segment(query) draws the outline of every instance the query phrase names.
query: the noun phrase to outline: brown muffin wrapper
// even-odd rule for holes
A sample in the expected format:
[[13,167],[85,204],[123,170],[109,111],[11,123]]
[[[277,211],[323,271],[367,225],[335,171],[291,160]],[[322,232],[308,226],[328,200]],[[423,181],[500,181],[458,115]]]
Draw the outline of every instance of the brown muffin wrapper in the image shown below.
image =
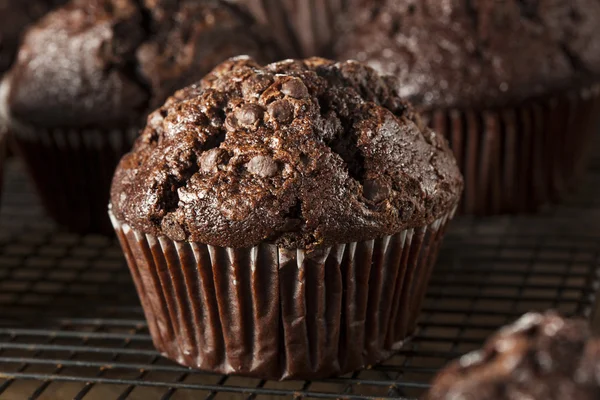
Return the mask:
[[329,53],[329,47],[334,36],[336,22],[345,7],[344,0],[229,0],[235,3],[245,5],[259,22],[268,24],[277,34],[275,39],[284,54],[294,54],[298,57],[303,58]]
[[17,150],[33,179],[46,211],[56,222],[70,230],[79,233],[91,233],[114,234],[106,212],[113,173],[122,155],[130,149],[139,129],[105,131],[89,129],[83,130],[41,129],[11,125],[10,132]]
[[465,214],[486,215],[509,213],[533,212],[546,203],[559,200],[572,189],[584,171],[588,160],[591,139],[598,129],[600,121],[600,84],[581,91],[562,95],[543,101],[528,102],[516,107],[496,110],[473,111],[465,110],[435,110],[424,114],[434,131],[444,135],[449,141],[465,179],[465,187],[460,212]]
[[5,163],[9,155],[9,133],[8,124],[6,120],[5,114],[6,114],[5,110],[4,101],[8,93],[8,86],[4,84],[4,80],[0,80],[0,201],[2,198],[2,190],[4,181]]
[[5,163],[8,156],[8,136],[6,130],[0,126],[0,203],[2,199],[5,167]]
[[110,216],[125,254],[144,310],[154,345],[165,356],[187,366],[225,374],[238,374],[266,379],[317,379],[346,373],[384,360],[401,347],[413,332],[442,237],[453,212],[427,226],[374,240],[338,245],[318,251],[286,250],[265,243],[249,249],[222,248],[198,243],[179,242],[138,232]]

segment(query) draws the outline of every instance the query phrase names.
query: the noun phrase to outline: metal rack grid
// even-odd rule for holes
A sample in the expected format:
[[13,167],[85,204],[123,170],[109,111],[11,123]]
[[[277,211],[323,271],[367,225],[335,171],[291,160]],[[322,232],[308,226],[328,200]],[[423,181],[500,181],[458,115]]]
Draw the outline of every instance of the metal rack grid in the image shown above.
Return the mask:
[[597,271],[600,260],[600,163],[599,159],[581,186],[582,190],[565,204],[534,216],[506,217],[477,220],[462,218],[456,221],[447,236],[428,295],[417,334],[404,350],[382,365],[339,378],[322,381],[275,382],[203,373],[179,366],[163,358],[154,351],[132,283],[116,242],[102,237],[82,237],[62,232],[46,219],[18,163],[9,164],[0,216],[0,399],[158,399],[279,398],[292,396],[299,398],[418,398],[439,368],[451,359],[480,346],[482,340],[497,328],[529,310],[557,309],[567,315],[590,315],[599,281]]

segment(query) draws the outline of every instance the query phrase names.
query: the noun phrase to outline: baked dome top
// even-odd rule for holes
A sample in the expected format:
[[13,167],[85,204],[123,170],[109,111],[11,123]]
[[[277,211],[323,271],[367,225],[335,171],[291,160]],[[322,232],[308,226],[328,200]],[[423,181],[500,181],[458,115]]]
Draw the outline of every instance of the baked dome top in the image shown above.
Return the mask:
[[543,95],[547,96],[559,91],[575,89],[597,82],[600,74],[600,3],[596,0],[475,0],[384,0],[376,1],[356,0],[358,5],[343,18],[343,27],[334,42],[335,59],[355,59],[368,64],[383,73],[396,75],[401,81],[401,96],[408,99],[420,109],[464,107],[471,108],[501,106]]
[[248,54],[270,62],[273,57],[264,55],[273,51],[264,42],[253,21],[225,3],[215,0],[73,0],[64,6],[47,15],[28,31],[19,52],[18,58],[10,72],[10,88],[8,96],[8,111],[14,119],[45,128],[94,127],[109,128],[143,122],[147,114],[159,106],[176,90],[199,80],[219,63],[233,56]]
[[116,171],[111,194],[112,211],[118,219],[145,233],[225,247],[251,247],[266,240],[286,248],[310,248],[372,239],[428,224],[450,213],[456,205],[462,189],[462,178],[445,140],[424,126],[408,104],[399,98],[397,80],[356,62],[335,63],[324,59],[290,60],[261,66],[250,58],[242,57],[223,63],[199,83],[178,92],[148,118],[148,123],[131,152],[124,156]]
[[4,73],[10,66],[13,62],[19,46],[23,32],[28,25],[34,22],[54,7],[66,1],[64,0],[22,0],[18,1],[12,0],[0,0],[0,74]]

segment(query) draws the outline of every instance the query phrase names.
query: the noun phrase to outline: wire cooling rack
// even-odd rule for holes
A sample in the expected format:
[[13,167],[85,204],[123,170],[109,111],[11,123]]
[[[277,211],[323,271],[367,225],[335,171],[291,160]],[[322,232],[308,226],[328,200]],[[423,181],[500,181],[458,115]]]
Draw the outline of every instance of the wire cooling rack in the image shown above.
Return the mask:
[[163,358],[154,351],[137,297],[119,248],[114,240],[92,236],[83,237],[60,232],[44,215],[19,164],[13,162],[9,165],[0,219],[0,399],[154,399],[297,398],[418,398],[436,372],[451,359],[480,346],[482,340],[500,326],[513,320],[526,311],[554,308],[567,315],[589,315],[593,313],[594,295],[599,283],[597,272],[600,255],[600,159],[585,179],[578,194],[561,206],[546,210],[536,216],[475,220],[462,218],[455,221],[445,241],[416,335],[403,351],[381,365],[339,378],[321,381],[276,382],[203,373],[179,366]]

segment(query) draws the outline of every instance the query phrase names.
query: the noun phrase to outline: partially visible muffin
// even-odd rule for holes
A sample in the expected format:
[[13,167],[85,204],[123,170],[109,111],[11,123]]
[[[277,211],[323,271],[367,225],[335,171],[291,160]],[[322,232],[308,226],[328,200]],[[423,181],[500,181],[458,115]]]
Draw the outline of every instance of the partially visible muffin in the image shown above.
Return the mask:
[[111,214],[143,305],[155,345],[163,354],[185,365],[222,373],[233,373],[273,379],[313,379],[339,374],[381,361],[392,354],[412,334],[445,228],[455,209],[462,189],[462,179],[445,140],[424,126],[409,104],[399,98],[397,81],[356,62],[335,63],[324,59],[290,60],[262,66],[250,58],[235,58],[222,64],[198,83],[178,92],[148,118],[147,125],[130,153],[124,156],[116,170],[111,193]]
[[513,324],[502,329],[488,340],[482,350],[467,354],[444,369],[434,381],[431,389],[424,399],[429,400],[480,399],[497,400],[528,399],[533,400],[563,400],[567,399],[594,400],[600,398],[600,341],[592,338],[586,321],[565,319],[552,312],[543,314],[533,313],[527,314]]
[[[3,75],[10,67],[14,60],[23,35],[27,27],[53,8],[65,2],[67,0],[0,0],[0,82]],[[5,157],[8,153],[8,136],[6,123],[2,121],[2,116],[0,112],[0,190],[2,180],[3,164]],[[0,97],[4,97],[1,93]]]
[[411,0],[403,1],[386,0],[378,2],[364,2],[354,13],[350,12],[345,32],[336,43],[336,57],[353,58],[366,63],[384,73],[396,75],[401,83],[401,95],[423,110],[446,108],[471,108],[480,109],[509,105],[531,98],[589,85],[597,81],[600,74],[600,4],[597,0],[498,1],[488,0],[474,2],[463,0],[453,0],[442,2],[435,0]]
[[155,108],[176,90],[198,80],[220,62],[234,55],[247,54],[262,58],[269,53],[268,46],[263,47],[260,37],[251,22],[218,1],[204,0],[185,0],[176,2],[165,0],[74,0],[46,17],[28,31],[15,66],[11,71],[8,104],[10,115],[14,120],[44,128],[57,127],[83,128],[88,126],[109,128],[143,120],[149,111]]
[[66,2],[66,0],[0,0],[0,76],[9,69],[15,57],[24,32],[27,27],[54,7],[62,3]]
[[495,1],[437,0],[405,1],[382,0],[377,2],[361,1],[355,11],[345,15],[343,32],[336,43],[335,54],[341,59],[357,59],[383,72],[396,75],[402,84],[400,94],[425,113],[433,129],[447,137],[465,176],[465,194],[462,211],[475,214],[491,214],[535,211],[548,202],[558,200],[574,186],[584,169],[589,151],[589,142],[600,121],[600,4],[597,0]]
[[4,108],[18,146],[36,182],[47,209],[58,222],[77,232],[111,232],[105,212],[111,177],[120,156],[130,148],[133,138],[150,111],[160,104],[177,89],[197,80],[226,58],[240,54],[250,54],[262,60],[270,60],[273,56],[269,45],[255,27],[253,21],[218,0],[184,0],[175,2],[168,0],[74,0],[45,17],[28,31],[18,57],[4,84],[8,86]]
[[347,11],[355,8],[354,0],[321,0],[317,1],[301,0],[225,0],[238,6],[250,13],[262,24],[268,26],[273,33],[273,37],[287,58],[320,57],[333,57],[333,45],[338,38],[338,21],[343,20]]

